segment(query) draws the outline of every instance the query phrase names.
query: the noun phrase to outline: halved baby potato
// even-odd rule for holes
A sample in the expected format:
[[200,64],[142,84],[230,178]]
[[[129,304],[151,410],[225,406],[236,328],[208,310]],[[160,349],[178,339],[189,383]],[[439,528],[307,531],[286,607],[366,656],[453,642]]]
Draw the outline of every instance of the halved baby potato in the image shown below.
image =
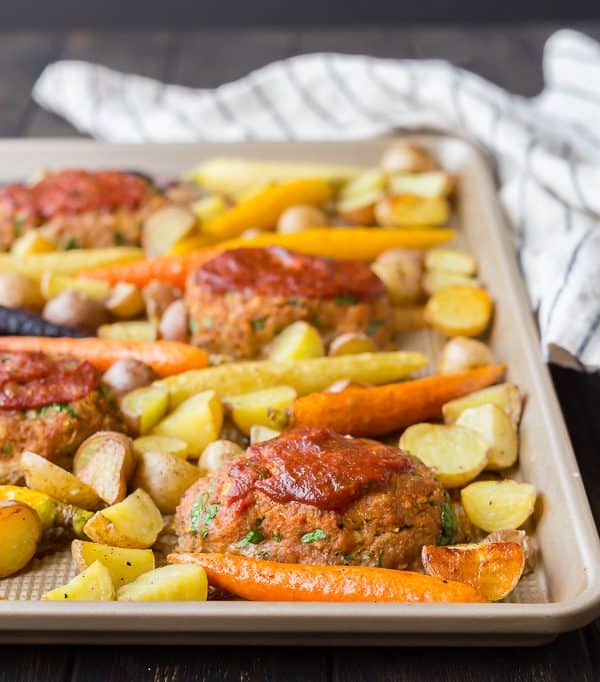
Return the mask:
[[111,286],[105,281],[71,277],[59,274],[51,271],[43,272],[40,282],[40,289],[43,297],[47,300],[52,300],[64,291],[71,290],[77,291],[96,301],[103,301],[108,294]]
[[232,418],[237,427],[248,436],[253,425],[260,425],[275,429],[282,429],[288,422],[287,409],[297,397],[296,390],[289,386],[277,386],[239,395],[223,397],[223,402],[231,411]]
[[85,533],[92,541],[118,547],[146,549],[153,545],[163,527],[163,520],[159,510],[149,495],[145,491],[138,489],[121,502],[98,512],[87,522],[84,528]]
[[99,561],[95,561],[91,565],[65,585],[56,588],[46,593],[42,597],[43,600],[55,601],[61,601],[65,600],[74,601],[111,601],[115,599],[115,589],[108,569]]
[[447,546],[424,546],[422,550],[422,562],[426,573],[444,580],[452,580],[468,584],[490,601],[497,601],[502,599],[515,589],[523,573],[525,565],[525,555],[521,544],[514,542],[495,542],[488,543]]
[[145,302],[140,289],[134,284],[127,282],[119,282],[112,287],[104,303],[105,307],[116,317],[120,319],[127,319],[136,317],[142,314],[145,310]]
[[462,250],[447,248],[436,248],[428,251],[425,257],[425,265],[428,270],[437,270],[469,276],[474,276],[477,271],[477,260],[469,253]]
[[135,321],[117,322],[110,324],[104,324],[97,328],[97,336],[102,339],[132,340],[135,341],[153,341],[157,339],[158,335],[158,325],[155,321],[145,320],[139,320]]
[[368,352],[377,352],[377,347],[373,340],[368,336],[364,334],[354,333],[349,332],[341,335],[333,339],[329,347],[328,355],[333,357],[343,355],[356,354]]
[[485,469],[492,470],[500,470],[511,466],[516,462],[518,455],[518,437],[516,429],[512,421],[505,411],[496,405],[490,403],[475,407],[469,408],[462,412],[457,420],[456,425],[471,429],[479,433],[490,445],[489,458]]
[[423,288],[428,295],[431,296],[441,290],[453,286],[480,287],[480,283],[476,278],[454,272],[432,269],[425,272],[422,281]]
[[444,197],[426,198],[407,194],[399,196],[387,197],[378,202],[375,206],[375,216],[379,225],[386,227],[401,227],[408,228],[412,227],[435,226],[445,225],[448,221],[450,216],[450,205]]
[[90,510],[97,509],[101,504],[102,500],[96,491],[86,483],[82,481],[66,470],[35,453],[26,450],[21,456],[21,467],[25,475],[27,486],[32,489],[42,492],[62,502]]
[[12,501],[0,502],[0,579],[12,575],[27,565],[34,556],[43,531],[42,524],[38,515],[32,508],[20,502]]
[[251,445],[272,439],[278,437],[281,433],[280,431],[267,427],[260,425],[252,425],[250,432],[250,443]]
[[304,321],[298,321],[291,324],[282,331],[274,340],[271,346],[269,354],[269,360],[278,362],[323,356],[325,352],[323,342],[317,329],[313,326]]
[[422,251],[413,249],[397,248],[388,250],[380,254],[370,267],[384,284],[393,303],[399,305],[413,303],[422,297],[423,292],[421,284],[424,257]]
[[14,241],[11,247],[11,254],[19,258],[26,257],[32,255],[57,251],[57,246],[54,242],[40,234],[38,230],[30,230]]
[[71,544],[71,553],[78,570],[83,571],[98,560],[108,571],[114,586],[118,588],[133,581],[141,575],[155,568],[155,558],[151,549],[138,549],[114,547],[107,545],[79,540],[74,540]]
[[517,529],[527,520],[534,510],[537,495],[535,487],[531,484],[509,480],[478,481],[470,484],[461,491],[461,500],[466,513],[473,525],[487,532],[502,530]]
[[120,408],[131,430],[142,435],[148,434],[167,412],[169,405],[169,392],[163,385],[155,384],[132,390],[120,400]]
[[180,438],[188,444],[190,456],[199,456],[207,445],[219,437],[223,421],[223,410],[221,402],[214,391],[210,390],[194,395],[183,402],[170,414],[157,424],[153,432],[158,435]]
[[168,453],[183,459],[187,459],[189,452],[188,444],[183,440],[179,438],[165,436],[151,435],[137,438],[133,442],[133,447],[135,454],[139,455],[145,452],[163,452]]
[[503,409],[510,418],[516,427],[519,423],[522,411],[523,403],[522,397],[518,387],[514,384],[510,383],[503,383],[471,393],[466,396],[450,401],[443,406],[442,411],[445,422],[449,424],[456,422],[462,412],[469,408],[478,406],[489,403],[494,404]]
[[494,357],[489,347],[484,343],[478,340],[466,337],[459,336],[453,338],[446,342],[440,354],[438,365],[438,370],[440,374],[446,374],[466,371],[472,369],[487,365],[495,364]]
[[484,289],[463,285],[452,285],[442,289],[432,295],[425,307],[425,316],[428,323],[436,329],[447,336],[476,336],[482,333],[488,326],[492,315],[493,302],[489,294]]
[[120,588],[117,597],[119,601],[206,601],[208,592],[208,583],[205,571],[201,566],[180,564],[164,566],[142,575],[134,581]]
[[198,467],[201,472],[208,474],[216,472],[226,463],[231,462],[244,456],[245,450],[239,445],[232,441],[224,439],[219,439],[209,444],[203,452],[198,461]]
[[452,193],[456,184],[456,177],[447,172],[438,170],[419,173],[405,172],[392,174],[389,178],[388,183],[388,190],[391,195],[413,195],[426,198],[430,198],[447,197]]
[[196,222],[196,215],[182,206],[170,205],[157,211],[148,218],[144,224],[142,241],[145,253],[147,257],[159,256],[167,253],[171,246],[188,236],[194,229]]
[[473,480],[485,467],[488,461],[489,451],[489,446],[482,436],[475,432],[458,426],[450,426],[423,423],[412,426],[405,430],[399,441],[399,447],[406,452],[414,455],[426,465],[431,468],[444,487],[451,488],[463,486]]

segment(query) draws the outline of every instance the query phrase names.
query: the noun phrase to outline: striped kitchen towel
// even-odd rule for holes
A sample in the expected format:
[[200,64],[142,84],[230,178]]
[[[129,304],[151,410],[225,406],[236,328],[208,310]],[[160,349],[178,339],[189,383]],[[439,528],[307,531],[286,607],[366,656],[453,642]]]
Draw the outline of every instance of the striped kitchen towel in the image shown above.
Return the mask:
[[513,225],[515,246],[538,321],[545,356],[550,361],[591,371],[600,369],[600,99],[600,44],[579,33],[565,29],[548,38],[543,59],[545,86],[541,94],[533,99],[514,96],[481,78],[443,61],[394,60],[326,53],[303,55],[272,63],[235,82],[212,89],[193,89],[159,82],[83,62],[63,61],[48,66],[35,85],[33,96],[40,105],[66,118],[78,129],[100,139],[115,141],[203,141],[353,139],[370,137],[397,130],[432,129],[463,136],[477,143],[495,163],[499,179],[499,195]]

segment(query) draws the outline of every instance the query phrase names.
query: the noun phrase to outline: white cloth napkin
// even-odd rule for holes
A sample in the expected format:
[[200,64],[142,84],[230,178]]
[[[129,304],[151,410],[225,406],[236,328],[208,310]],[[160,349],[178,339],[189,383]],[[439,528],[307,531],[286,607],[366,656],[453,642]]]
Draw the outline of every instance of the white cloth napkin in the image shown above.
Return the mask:
[[115,141],[234,141],[252,139],[354,139],[374,136],[398,129],[433,129],[461,135],[479,144],[495,162],[500,180],[499,195],[513,224],[516,250],[538,321],[545,357],[553,362],[592,371],[600,368],[600,44],[579,33],[563,29],[548,39],[543,59],[545,85],[541,95],[531,99],[515,96],[477,76],[442,61],[394,60],[326,53],[303,55],[272,63],[239,80],[213,89],[194,89],[172,85],[78,61],[61,61],[47,66],[36,84],[32,95],[41,106],[63,116],[77,128],[100,139]]

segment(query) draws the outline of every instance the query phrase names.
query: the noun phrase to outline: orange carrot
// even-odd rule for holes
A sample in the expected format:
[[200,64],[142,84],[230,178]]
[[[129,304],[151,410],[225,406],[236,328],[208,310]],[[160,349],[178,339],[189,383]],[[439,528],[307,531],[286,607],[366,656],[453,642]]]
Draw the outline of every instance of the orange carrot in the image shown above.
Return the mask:
[[193,369],[202,369],[208,365],[208,356],[204,351],[184,343],[165,341],[141,341],[87,338],[10,337],[0,337],[0,351],[38,351],[50,354],[64,354],[87,360],[101,371],[106,371],[115,361],[126,358],[133,358],[148,364],[161,378]]
[[491,365],[472,370],[453,374],[437,375],[405,382],[366,388],[351,387],[338,393],[314,393],[297,399],[290,408],[292,426],[328,427],[340,433],[358,436],[380,436],[438,416],[446,402],[493,384],[504,374],[505,365]]
[[248,600],[265,601],[359,602],[487,602],[471,587],[462,583],[444,580],[414,572],[358,566],[329,566],[279,563],[229,554],[186,553],[168,555],[169,563],[192,563],[204,567],[211,585]]

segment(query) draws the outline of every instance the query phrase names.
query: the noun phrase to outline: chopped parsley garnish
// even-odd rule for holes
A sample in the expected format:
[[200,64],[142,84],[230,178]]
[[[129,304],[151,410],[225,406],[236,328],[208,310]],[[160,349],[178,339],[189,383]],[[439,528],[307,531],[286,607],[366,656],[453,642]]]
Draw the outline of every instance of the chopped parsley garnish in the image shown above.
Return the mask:
[[216,503],[208,504],[208,500],[211,494],[210,490],[200,495],[192,507],[191,512],[191,533],[196,536],[200,530],[200,536],[204,539],[208,534],[210,525],[215,518],[220,508],[220,504]]
[[202,318],[202,326],[209,329],[214,327],[214,320],[211,318],[206,316]]
[[321,323],[319,319],[320,318],[314,317],[311,320],[311,324],[315,327],[320,329]]
[[367,326],[365,332],[369,336],[373,336],[381,326],[385,324],[385,320],[372,320]]
[[3,454],[11,454],[13,449],[13,448],[12,444],[8,443],[5,443],[2,447],[1,451],[2,451]]
[[264,330],[266,322],[266,318],[261,318],[253,320],[252,319],[251,325],[253,330],[256,332]]
[[251,544],[257,545],[261,543],[264,539],[262,533],[260,529],[255,529],[250,531],[237,543],[235,545],[236,548],[244,548]]
[[345,561],[349,563],[351,563],[354,559],[353,555],[349,553],[350,554],[344,554],[342,555]]
[[118,246],[123,246],[126,242],[125,237],[121,231],[116,231],[114,235],[114,244]]
[[78,248],[78,244],[77,240],[73,237],[70,237],[66,243],[64,248],[66,249],[64,250],[71,250],[76,249]]
[[452,544],[455,540],[458,530],[458,522],[452,505],[449,499],[446,499],[442,505],[441,514],[441,531],[436,544],[443,546]]
[[334,302],[339,305],[347,305],[349,306],[356,305],[358,301],[356,297],[351,295],[345,295],[338,297],[334,298]]
[[191,318],[189,321],[189,330],[191,334],[195,334],[197,330],[198,327],[197,322],[195,319]]
[[281,542],[282,538],[281,534],[279,533],[274,533],[272,537],[273,541],[278,542],[278,543]]
[[77,418],[78,415],[71,403],[53,403],[43,407],[38,410],[39,415],[43,417],[52,409],[61,412],[66,412],[70,417]]
[[329,537],[327,533],[321,529],[317,528],[301,536],[301,542],[305,544],[312,543],[312,542],[325,540]]
[[22,229],[25,223],[25,219],[21,216],[17,216],[12,220],[14,235],[17,238],[22,235]]

